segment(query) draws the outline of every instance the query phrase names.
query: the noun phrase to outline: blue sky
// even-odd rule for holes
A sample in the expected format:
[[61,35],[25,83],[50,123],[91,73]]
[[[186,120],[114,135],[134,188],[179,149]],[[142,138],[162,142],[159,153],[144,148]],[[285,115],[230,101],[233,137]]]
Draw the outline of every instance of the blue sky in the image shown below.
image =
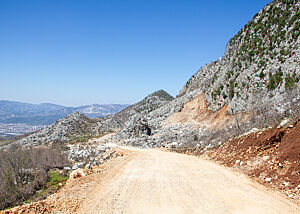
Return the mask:
[[139,0],[42,0],[0,0],[0,99],[14,100],[35,103],[48,102],[71,106],[96,103],[135,103],[150,93],[163,88],[175,97],[187,80],[202,66],[222,56],[227,42],[261,9],[271,1],[263,0],[225,0],[203,1],[183,0],[179,1]]

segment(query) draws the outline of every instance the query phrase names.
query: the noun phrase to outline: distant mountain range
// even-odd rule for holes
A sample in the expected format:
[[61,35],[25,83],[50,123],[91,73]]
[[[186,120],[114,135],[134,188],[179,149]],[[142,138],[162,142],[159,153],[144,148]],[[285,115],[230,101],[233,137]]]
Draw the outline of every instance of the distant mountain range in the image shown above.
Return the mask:
[[49,103],[35,104],[4,100],[0,100],[0,123],[22,123],[30,125],[49,125],[71,113],[77,111],[83,114],[88,117],[93,118],[98,118],[117,113],[118,112],[129,106],[130,105],[124,104],[99,104],[87,105],[76,107],[68,107]]
[[[24,146],[36,146],[46,144],[52,141],[58,140],[68,142],[72,141],[79,138],[91,136],[97,136],[109,132],[114,132],[125,127],[128,121],[132,121],[131,123],[141,125],[134,118],[151,112],[175,99],[173,97],[163,90],[159,90],[149,95],[142,100],[130,106],[115,114],[96,119],[91,119],[82,114],[95,114],[95,112],[102,112],[107,113],[116,110],[126,105],[95,105],[78,107],[76,111],[57,121],[50,126],[45,127],[37,132],[28,135],[20,139],[12,139],[13,143]],[[141,129],[145,132],[147,127],[142,125]],[[1,136],[1,126],[0,128],[0,138]],[[110,111],[106,110],[110,109]]]

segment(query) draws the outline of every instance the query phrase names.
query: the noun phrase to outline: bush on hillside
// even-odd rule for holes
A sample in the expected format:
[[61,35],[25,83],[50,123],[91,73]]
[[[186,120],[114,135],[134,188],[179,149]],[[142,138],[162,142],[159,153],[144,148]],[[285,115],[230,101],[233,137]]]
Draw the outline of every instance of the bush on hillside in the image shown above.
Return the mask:
[[55,168],[62,168],[69,165],[67,158],[62,154],[63,146],[57,142],[50,147],[28,149],[14,148],[7,151],[0,151],[0,210],[20,204],[28,199],[36,193],[36,191],[42,189],[49,178],[48,173],[49,170]]

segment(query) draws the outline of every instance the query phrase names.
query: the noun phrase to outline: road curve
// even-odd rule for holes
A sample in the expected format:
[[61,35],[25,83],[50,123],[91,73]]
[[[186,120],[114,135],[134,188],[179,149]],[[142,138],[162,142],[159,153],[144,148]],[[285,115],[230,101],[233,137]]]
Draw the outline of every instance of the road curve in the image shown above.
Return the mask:
[[117,167],[111,169],[110,178],[99,182],[99,185],[94,187],[82,205],[77,211],[77,213],[134,214],[150,214],[154,213],[165,214],[184,214],[203,213],[208,214],[212,213],[257,214],[261,213],[266,214],[300,213],[299,205],[290,201],[280,194],[272,191],[252,181],[243,175],[209,161],[186,155],[150,149],[148,150],[139,150],[131,151],[135,154],[126,162]]

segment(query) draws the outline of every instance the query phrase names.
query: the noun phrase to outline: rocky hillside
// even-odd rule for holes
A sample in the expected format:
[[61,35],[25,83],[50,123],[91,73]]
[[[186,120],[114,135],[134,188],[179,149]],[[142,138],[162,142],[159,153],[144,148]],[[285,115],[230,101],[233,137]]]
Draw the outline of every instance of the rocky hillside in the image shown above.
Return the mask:
[[109,132],[112,132],[125,126],[126,122],[137,115],[142,115],[147,114],[158,108],[165,104],[174,99],[173,97],[166,92],[162,90],[160,90],[149,95],[141,101],[135,104],[128,107],[122,111],[117,114],[98,119],[91,119],[80,113],[76,111],[69,115],[59,120],[54,124],[28,136],[19,139],[14,142],[10,144],[10,146],[17,145],[25,146],[25,147],[29,146],[46,145],[51,142],[58,140],[66,142],[80,142],[85,141],[90,138],[90,137]]
[[[300,117],[300,75],[299,28],[300,2],[292,0],[282,0],[272,2],[255,15],[252,20],[239,31],[227,44],[224,56],[217,61],[210,63],[203,67],[188,81],[180,92],[176,99],[149,113],[133,117],[121,131],[117,133],[115,140],[128,144],[137,145],[147,147],[166,145],[170,145],[182,147],[199,147],[216,145],[250,130],[255,127],[261,128],[276,124],[283,118],[289,118],[293,121]],[[150,129],[152,135],[148,134]]]
[[78,112],[75,112],[56,122],[56,123],[37,132],[25,137],[10,144],[9,144],[8,148],[14,145],[20,145],[26,147],[42,145],[47,145],[51,142],[58,140],[68,142],[79,140],[83,141],[91,136],[99,135],[99,123],[98,119],[91,119],[83,115]]
[[[229,105],[229,113],[233,113],[243,111],[245,112],[264,107],[273,109],[272,113],[280,113],[278,114],[291,113],[286,111],[295,111],[299,110],[299,100],[298,93],[300,74],[299,76],[300,62],[299,41],[300,13],[299,9],[300,5],[299,1],[293,0],[277,0],[268,5],[255,15],[252,20],[239,31],[228,43],[223,57],[217,61],[210,63],[199,70],[186,84],[179,94],[181,96],[189,91],[201,88],[205,92],[205,97],[211,110],[217,110],[225,105]],[[274,104],[278,107],[276,109],[272,108]],[[292,97],[296,99],[294,102]]]
[[106,117],[100,119],[101,126],[100,127],[100,132],[106,132],[113,131],[117,129],[123,128],[131,119],[135,117],[139,117],[139,115],[146,115],[152,112],[162,106],[163,106],[173,100],[174,100],[174,98],[166,92],[162,90],[160,90],[151,94],[146,97],[141,101],[126,108],[120,112],[116,114]]

